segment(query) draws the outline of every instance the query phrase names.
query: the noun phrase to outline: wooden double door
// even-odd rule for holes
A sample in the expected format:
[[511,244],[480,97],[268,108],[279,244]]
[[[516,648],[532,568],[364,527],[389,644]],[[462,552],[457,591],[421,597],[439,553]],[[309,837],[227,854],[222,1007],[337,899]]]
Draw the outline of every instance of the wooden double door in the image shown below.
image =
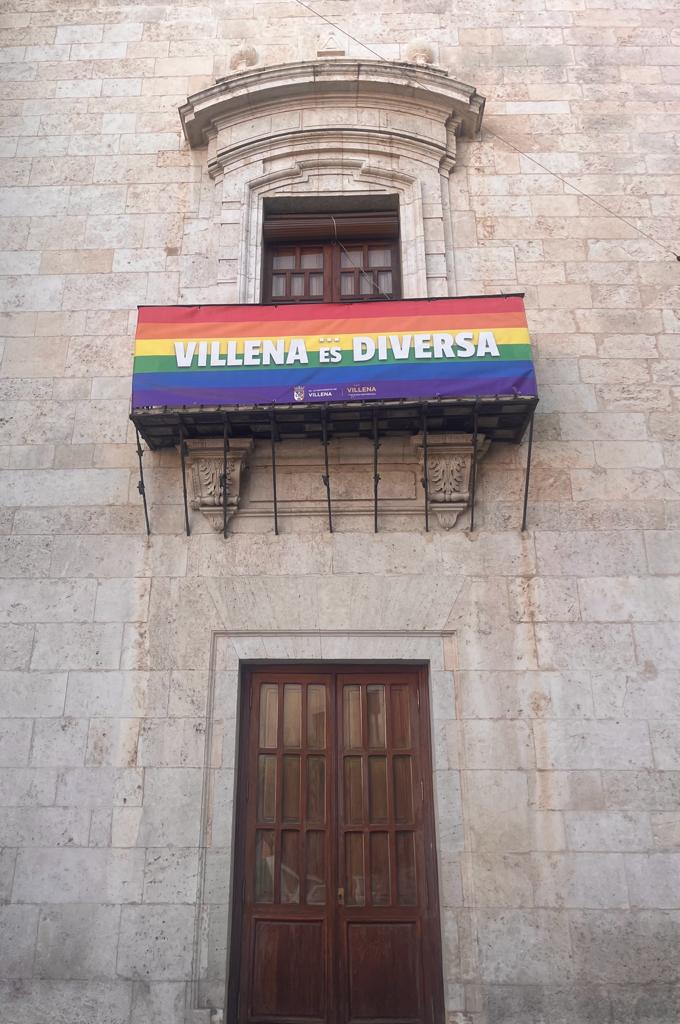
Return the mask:
[[229,1021],[244,1024],[373,1022],[377,1024],[438,1024],[443,1018],[441,951],[432,807],[431,764],[425,673],[418,670],[347,667],[292,670],[289,666],[250,671],[242,722],[237,835],[240,841],[235,880],[236,895],[230,979]]

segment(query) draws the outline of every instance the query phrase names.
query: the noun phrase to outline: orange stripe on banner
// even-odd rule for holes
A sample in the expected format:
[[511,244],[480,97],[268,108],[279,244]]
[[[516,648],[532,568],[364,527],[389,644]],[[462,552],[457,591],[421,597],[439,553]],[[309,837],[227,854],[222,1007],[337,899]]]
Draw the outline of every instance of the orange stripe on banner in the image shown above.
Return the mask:
[[220,338],[261,338],[294,337],[376,334],[432,333],[436,331],[491,330],[506,327],[527,327],[527,322],[525,313],[480,313],[472,315],[415,315],[385,319],[372,318],[368,321],[330,320],[326,323],[316,320],[282,321],[274,319],[247,322],[237,321],[197,324],[142,323],[138,325],[136,337],[140,339],[179,339],[183,340]]

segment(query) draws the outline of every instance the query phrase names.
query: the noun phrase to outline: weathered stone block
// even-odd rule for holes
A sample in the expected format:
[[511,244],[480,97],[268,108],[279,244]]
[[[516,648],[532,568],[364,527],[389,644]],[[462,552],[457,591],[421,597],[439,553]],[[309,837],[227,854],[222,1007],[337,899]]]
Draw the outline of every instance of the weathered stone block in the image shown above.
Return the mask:
[[139,845],[192,847],[196,845],[200,824],[200,799],[202,780],[201,769],[191,768],[146,768],[145,773],[145,792],[139,828]]
[[630,769],[652,767],[652,755],[648,732],[646,724],[626,721],[538,721],[533,723],[537,767],[541,769],[571,769],[626,768]]
[[587,671],[615,670],[626,671],[635,665],[635,650],[631,628],[623,625],[580,623],[562,623],[558,624],[536,623],[535,628],[539,662],[541,668],[549,669]]
[[128,1024],[130,1011],[131,987],[130,982],[116,981],[101,980],[85,982],[74,981],[62,982],[36,980],[0,983],[0,1003],[12,1024],[91,1024],[95,1021],[99,1024]]
[[114,978],[116,973],[116,957],[121,911],[119,906],[108,906],[89,903],[56,905],[41,911],[36,949],[35,970],[36,977],[70,980],[88,980],[94,978]]
[[49,850],[31,849],[19,851],[14,880],[13,899],[18,902],[33,902],[47,904],[106,904],[135,903],[141,901],[144,869],[144,850],[72,849]]
[[567,916],[564,912],[544,910],[499,910],[480,910],[477,917],[481,978],[488,983],[510,983],[518,985],[531,985],[546,983],[564,983],[573,977],[571,941]]
[[31,977],[36,940],[39,911],[37,907],[27,905],[0,906],[0,978],[5,979],[26,978]]
[[678,940],[680,929],[680,915],[676,912],[653,910],[639,912],[582,910],[571,912],[570,921],[575,976],[585,981],[604,982],[612,984],[633,983],[644,985],[656,982],[675,982],[680,962],[680,944]]
[[120,944],[117,969],[119,976],[141,980],[180,981],[189,979],[191,968],[194,912],[191,906],[157,906],[153,907],[124,907],[122,911]]
[[463,748],[466,768],[476,769],[527,769],[533,766],[534,760],[533,740],[527,723],[519,721],[467,720],[463,727]]
[[90,717],[159,717],[167,712],[169,683],[168,674],[161,672],[125,672],[117,671],[95,672],[75,672],[69,672],[66,699],[66,713],[73,716]]
[[198,866],[198,851],[194,849],[177,849],[169,850],[149,848],[146,855],[146,864],[144,874],[144,903],[194,904],[197,897]]
[[642,812],[582,811],[568,811],[565,815],[565,826],[569,849],[581,851],[620,851],[648,850],[653,846],[650,818],[649,814]]
[[51,671],[63,669],[117,669],[119,665],[122,640],[122,626],[118,624],[49,624],[41,623],[36,628],[36,637],[31,660],[31,666],[37,669]]
[[133,985],[133,994],[130,1024],[156,1024],[160,1019],[166,1024],[186,1024],[185,1007],[187,992],[187,984],[180,982],[156,982],[136,981]]
[[467,823],[473,850],[485,850],[503,853],[522,852],[532,849],[531,815],[529,810],[527,778],[525,772],[479,771],[463,771],[462,776],[463,813]]
[[535,901],[538,906],[561,908],[628,908],[628,893],[623,856],[619,854],[597,853],[556,853],[552,854],[534,854],[533,859],[535,874]]
[[88,766],[98,766],[135,767],[137,760],[140,723],[139,719],[113,718],[90,719],[85,762]]
[[27,765],[31,743],[32,725],[31,720],[19,719],[17,720],[8,720],[0,722],[0,765],[7,767]]
[[90,823],[90,809],[72,808],[66,809],[57,807],[21,808],[10,807],[0,809],[0,832],[6,845],[12,847],[32,846],[30,847],[87,846]]
[[631,906],[640,908],[655,907],[666,909],[680,909],[680,854],[670,853],[646,853],[644,854],[630,854],[625,857]]
[[584,532],[536,533],[537,564],[539,572],[548,576],[621,576],[646,572],[646,561],[642,535],[628,531],[624,533]]

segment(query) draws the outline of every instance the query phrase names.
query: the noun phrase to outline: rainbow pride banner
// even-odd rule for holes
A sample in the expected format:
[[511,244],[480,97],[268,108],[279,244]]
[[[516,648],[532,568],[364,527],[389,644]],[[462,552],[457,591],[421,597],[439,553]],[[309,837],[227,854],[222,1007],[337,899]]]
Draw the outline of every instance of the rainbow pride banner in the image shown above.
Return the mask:
[[132,409],[171,407],[279,405],[374,400],[538,396],[525,311],[521,295],[419,300],[372,301],[368,303],[167,307],[140,306],[135,348]]

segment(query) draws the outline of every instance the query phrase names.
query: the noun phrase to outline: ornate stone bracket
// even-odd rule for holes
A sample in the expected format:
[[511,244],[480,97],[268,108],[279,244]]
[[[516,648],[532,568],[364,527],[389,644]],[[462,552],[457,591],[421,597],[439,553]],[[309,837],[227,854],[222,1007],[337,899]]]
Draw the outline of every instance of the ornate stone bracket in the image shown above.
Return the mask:
[[[217,532],[223,529],[223,497],[225,489],[223,485],[223,440],[219,438],[204,440],[191,440],[187,442],[187,466],[191,492],[191,507],[203,513]],[[253,439],[230,439],[227,457],[226,490],[227,520],[229,520],[239,507],[242,475],[247,470],[249,457],[254,447]]]
[[[470,497],[470,479],[473,451],[473,434],[444,433],[428,436],[428,497],[431,511],[436,515],[439,525],[446,530],[454,527],[460,514],[468,508]],[[422,475],[424,475],[424,458],[423,435],[419,434],[411,439],[417,452]],[[491,443],[482,435],[477,436],[477,456],[478,464]]]

